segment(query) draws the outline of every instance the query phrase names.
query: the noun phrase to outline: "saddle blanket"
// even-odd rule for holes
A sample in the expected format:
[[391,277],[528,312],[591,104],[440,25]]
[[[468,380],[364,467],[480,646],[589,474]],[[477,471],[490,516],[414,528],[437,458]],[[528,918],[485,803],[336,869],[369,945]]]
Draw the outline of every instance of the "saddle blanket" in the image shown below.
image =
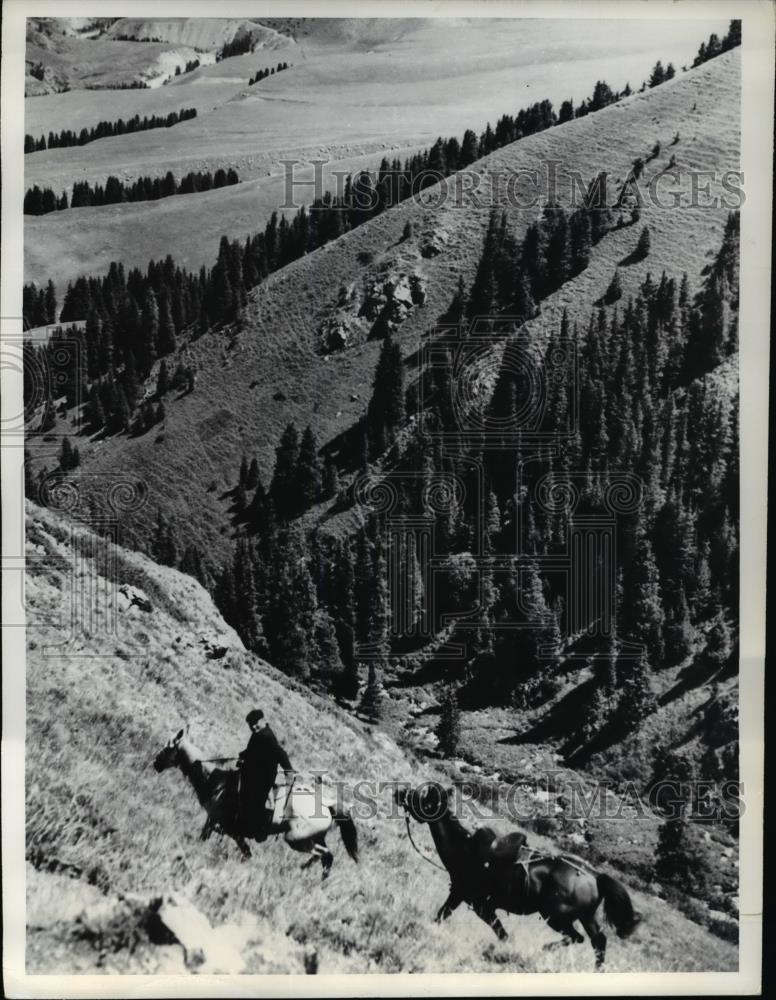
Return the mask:
[[311,777],[296,774],[290,788],[283,777],[279,777],[265,803],[265,808],[273,812],[272,825],[278,825],[284,821],[292,821],[300,819],[312,821],[314,826],[331,823],[330,809],[336,807],[337,799],[334,789],[327,783],[320,780],[317,776]]

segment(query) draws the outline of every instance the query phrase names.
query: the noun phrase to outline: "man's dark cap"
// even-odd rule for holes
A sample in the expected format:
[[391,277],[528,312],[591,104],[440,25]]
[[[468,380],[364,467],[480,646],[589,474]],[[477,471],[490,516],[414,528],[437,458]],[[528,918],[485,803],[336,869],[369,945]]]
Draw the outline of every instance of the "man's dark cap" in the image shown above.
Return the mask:
[[262,710],[258,709],[253,709],[247,714],[246,719],[246,723],[250,726],[254,725],[257,722],[264,718],[264,714]]

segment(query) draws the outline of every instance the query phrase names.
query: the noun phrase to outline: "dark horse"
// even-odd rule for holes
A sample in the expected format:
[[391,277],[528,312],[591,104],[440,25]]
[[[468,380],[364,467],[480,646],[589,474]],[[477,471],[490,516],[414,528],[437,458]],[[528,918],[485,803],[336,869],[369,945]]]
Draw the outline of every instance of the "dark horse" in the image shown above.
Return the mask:
[[[178,767],[191,784],[208,817],[200,835],[205,841],[215,830],[224,833],[235,841],[245,861],[251,854],[247,841],[251,836],[238,826],[238,771],[215,768],[186,737],[183,728],[159,752],[154,761],[156,771],[161,772],[171,767]],[[350,813],[338,811],[335,801],[328,801],[322,789],[298,787],[295,783],[288,791],[283,815],[269,829],[270,834],[281,834],[292,849],[313,855],[303,868],[318,858],[321,862],[325,879],[328,875],[334,858],[325,843],[326,832],[337,822],[348,854],[354,861],[358,860],[357,830]]]
[[462,902],[467,902],[503,941],[508,935],[496,913],[497,908],[516,914],[540,914],[551,928],[563,935],[564,943],[580,943],[585,939],[573,926],[578,918],[589,937],[596,957],[596,968],[601,968],[605,957],[606,937],[595,914],[603,901],[605,917],[621,938],[628,938],[642,918],[635,912],[626,889],[612,877],[590,871],[563,857],[543,856],[521,861],[517,833],[491,844],[492,831],[471,833],[450,813],[448,793],[440,784],[428,783],[417,789],[402,789],[396,792],[396,801],[418,822],[427,823],[440,858],[450,875],[450,893],[437,914],[437,922],[447,919]]

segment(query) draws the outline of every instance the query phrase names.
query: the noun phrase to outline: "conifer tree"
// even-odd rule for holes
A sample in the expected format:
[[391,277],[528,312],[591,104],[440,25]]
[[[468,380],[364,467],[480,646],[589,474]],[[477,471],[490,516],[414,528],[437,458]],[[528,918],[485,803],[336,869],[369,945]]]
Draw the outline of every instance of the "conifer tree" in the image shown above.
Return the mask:
[[98,390],[97,385],[93,384],[90,390],[87,412],[88,419],[91,426],[94,430],[99,430],[103,428],[105,424],[105,415],[103,405]]
[[162,359],[158,371],[156,389],[156,398],[161,399],[169,390],[169,377],[167,365],[165,359]]
[[713,670],[723,669],[727,664],[732,654],[732,643],[730,630],[724,617],[720,616],[709,631],[707,638],[707,644],[703,655],[705,662],[709,664]]
[[73,451],[69,437],[64,437],[61,445],[59,462],[61,470],[68,471],[72,466]]
[[142,353],[139,357],[141,372],[146,375],[150,370],[159,353],[158,347],[159,327],[159,313],[157,301],[153,290],[149,287],[145,293],[143,304],[142,319],[143,338]]
[[440,716],[436,730],[439,748],[442,755],[447,758],[453,757],[457,751],[460,738],[460,712],[457,691],[450,683],[445,689],[440,702]]
[[692,650],[695,631],[691,622],[689,606],[686,598],[684,586],[680,584],[676,590],[664,627],[664,640],[666,659],[669,664],[681,662]]
[[259,611],[253,571],[252,556],[247,542],[240,540],[235,551],[233,575],[234,585],[234,626],[248,650],[262,654],[265,650],[264,635]]
[[634,254],[635,260],[644,260],[649,254],[651,241],[649,228],[648,226],[644,226],[640,234]]
[[305,511],[321,500],[321,475],[317,444],[312,428],[308,425],[302,435],[299,450],[296,472],[296,493],[298,509]]
[[175,327],[173,322],[169,299],[165,294],[162,301],[159,318],[158,347],[158,353],[162,356],[174,353],[176,346]]
[[327,453],[325,457],[322,475],[321,490],[321,499],[328,500],[336,496],[339,490],[339,475],[336,461],[331,453]]
[[696,853],[690,845],[689,825],[684,810],[680,814],[666,819],[659,829],[655,865],[655,876],[660,882],[674,887],[683,894],[697,892],[700,872],[700,864]]
[[367,413],[367,420],[371,450],[377,455],[392,443],[396,432],[402,424],[404,417],[404,377],[401,350],[389,334],[383,341],[373,383],[373,390]]
[[340,653],[340,649],[333,621],[325,608],[319,607],[316,614],[315,633],[315,648],[317,656],[318,668],[322,678],[329,688],[335,689],[341,681],[344,668]]
[[250,490],[254,490],[258,487],[260,479],[259,472],[259,466],[256,457],[253,457],[247,472],[245,483],[246,489]]
[[46,288],[45,299],[46,324],[55,324],[57,317],[57,300],[53,281],[49,279]]
[[359,711],[372,723],[376,723],[380,720],[382,707],[382,702],[378,678],[376,663],[371,659],[368,666],[368,670],[367,683],[359,705]]
[[444,317],[444,321],[453,324],[460,324],[464,319],[467,309],[467,302],[466,289],[462,273],[459,277],[456,291],[449,307]]
[[631,664],[625,676],[622,686],[617,712],[622,725],[629,731],[638,728],[646,717],[654,711],[656,706],[656,700],[650,679],[649,665],[645,654],[642,654],[639,660]]
[[270,489],[270,493],[275,510],[280,518],[285,519],[292,517],[299,508],[299,504],[296,491],[297,485],[297,467],[299,459],[299,437],[294,423],[289,423],[284,431],[279,444],[276,449],[276,457],[274,473]]
[[623,295],[619,271],[615,270],[613,277],[604,295],[603,303],[610,305],[619,300]]
[[225,620],[234,627],[236,619],[235,613],[236,599],[233,569],[232,563],[228,563],[223,566],[217,576],[214,594],[215,601]]
[[315,623],[318,604],[315,586],[311,577],[306,553],[304,536],[298,528],[289,528],[279,534],[271,572],[268,615],[265,626],[274,662],[288,674],[307,679],[315,656]]
[[631,641],[644,644],[654,662],[661,663],[664,653],[662,631],[665,619],[662,601],[659,573],[651,545],[646,536],[642,533],[637,540],[635,551],[626,576],[625,600],[622,613],[625,636]]
[[252,500],[246,509],[246,519],[249,529],[255,532],[259,532],[265,530],[268,510],[268,499],[262,483],[258,479]]
[[665,72],[662,63],[659,59],[654,66],[647,85],[652,88],[661,84],[666,80]]

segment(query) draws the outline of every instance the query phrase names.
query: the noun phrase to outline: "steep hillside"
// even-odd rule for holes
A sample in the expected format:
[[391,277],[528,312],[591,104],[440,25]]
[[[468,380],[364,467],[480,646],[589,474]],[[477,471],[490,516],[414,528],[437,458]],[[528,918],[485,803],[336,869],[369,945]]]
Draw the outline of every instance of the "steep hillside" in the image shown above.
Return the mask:
[[[379,151],[430,146],[439,135],[462,135],[467,127],[482,131],[487,123],[539,99],[580,101],[591,93],[595,80],[603,78],[618,89],[628,81],[636,90],[656,59],[688,64],[703,32],[722,29],[722,24],[678,23],[670,39],[654,25],[644,24],[637,37],[616,24],[557,23],[551,44],[541,21],[479,19],[472,22],[374,19],[311,20],[302,43],[279,49],[263,48],[182,74],[156,89],[129,91],[80,91],[27,100],[25,132],[36,137],[53,129],[91,127],[95,122],[197,107],[198,118],[175,128],[118,137],[83,146],[38,151],[25,156],[26,186],[49,186],[59,194],[76,180],[103,181],[111,173],[126,179],[172,171],[177,175],[196,169],[236,166],[242,180],[282,176],[281,158],[338,160]],[[80,266],[86,231],[77,213],[56,213],[26,221],[26,280],[56,281],[61,299],[72,272],[64,249],[72,238]],[[125,233],[115,213],[101,208],[87,223],[94,231],[93,245],[112,249],[122,240],[124,262],[147,252],[136,226]],[[154,235],[158,242],[169,232],[164,252],[179,256],[183,248],[196,247],[202,257],[210,250],[197,213],[178,208],[175,223]],[[263,213],[252,211],[246,193],[245,222],[228,215],[214,235],[244,238],[245,232],[263,225]],[[110,34],[86,45],[127,45],[138,59],[163,43],[116,42]],[[258,69],[275,65],[282,57],[292,68],[249,88],[248,81]],[[205,31],[196,20],[168,27],[172,38]],[[236,23],[214,19],[213,34],[232,29]]]
[[281,33],[254,20],[241,20],[233,18],[169,18],[165,19],[119,18],[107,31],[108,36],[144,42],[156,41],[189,46],[201,51],[215,51],[239,37],[250,36],[253,46],[257,49],[283,47],[289,44],[289,39]]
[[[277,153],[193,154],[175,168],[178,173],[234,167],[242,182],[227,189],[112,206],[80,208],[37,217],[28,216],[25,221],[25,278],[43,285],[54,274],[60,289],[85,273],[108,271],[111,262],[120,259],[126,267],[145,267],[150,259],[162,259],[174,248],[176,261],[192,271],[211,264],[217,256],[221,236],[226,233],[240,239],[264,227],[285,197],[285,180],[277,158],[286,154]],[[316,147],[305,150],[304,157],[327,159],[323,177],[326,188],[334,190],[333,171],[352,173],[362,169],[376,170],[385,155],[412,155],[416,148],[368,142],[344,147]],[[310,204],[315,196],[312,168],[299,169],[296,179],[311,184],[298,189],[298,204]],[[164,149],[154,167],[146,165],[151,174],[162,175],[167,172]],[[100,182],[113,170],[107,167]],[[110,145],[116,140],[103,140]]]
[[[478,162],[479,193],[462,195],[465,208],[451,195],[432,208],[438,191],[427,188],[420,201],[402,204],[278,272],[252,293],[236,336],[211,331],[180,350],[180,359],[197,371],[197,391],[170,403],[162,432],[93,443],[79,442],[86,468],[106,475],[117,468],[148,483],[153,517],[158,508],[185,523],[187,538],[212,555],[228,551],[230,491],[243,454],[257,456],[265,485],[272,474],[275,444],[287,422],[314,423],[320,444],[332,441],[353,426],[364,413],[381,343],[369,339],[370,323],[359,315],[376,285],[405,276],[419,279],[425,290],[425,302],[409,310],[396,335],[407,363],[407,382],[416,378],[414,356],[424,337],[449,307],[460,275],[469,288],[475,273],[492,202],[503,206],[519,238],[541,210],[510,207],[499,180],[518,170],[546,175],[546,164],[555,163],[559,179],[574,170],[585,184],[604,169],[614,190],[623,183],[637,157],[647,161],[642,186],[669,170],[672,158],[681,172],[680,188],[687,203],[691,194],[690,171],[714,171],[708,203],[662,208],[645,197],[640,225],[611,230],[592,250],[588,267],[543,302],[541,315],[528,326],[541,338],[558,326],[563,309],[585,329],[594,303],[604,294],[618,265],[625,299],[635,293],[649,271],[656,280],[663,269],[678,281],[686,271],[692,294],[698,290],[709,261],[720,246],[728,208],[721,204],[723,173],[738,169],[739,53],[734,50],[656,89],[632,96],[600,112],[528,137]],[[332,320],[343,320],[349,332],[347,349],[327,354],[324,331]],[[649,256],[637,262],[630,259],[642,226],[648,224],[653,242]],[[151,522],[143,516],[130,525],[138,540],[149,537]],[[517,189],[525,205],[536,189],[522,180]],[[486,369],[495,375],[502,349],[496,345]],[[558,184],[558,199],[568,204],[568,185]],[[406,222],[412,225],[412,237],[402,239]],[[668,203],[673,183],[663,191]],[[455,191],[454,178],[445,187]]]
[[82,89],[118,88],[135,84],[155,88],[185,69],[189,62],[212,63],[224,45],[238,39],[249,38],[253,50],[284,48],[293,42],[290,38],[255,21],[224,18],[183,18],[161,19],[123,18],[29,18],[27,29],[27,70],[25,94],[31,97]]
[[[93,33],[69,31],[60,33],[48,23],[31,20],[28,30],[26,54],[27,70],[24,94],[29,97],[81,88],[120,87],[152,82],[159,76],[164,59],[170,52],[170,46],[157,42],[142,46]],[[193,48],[181,46],[177,54],[182,66],[197,55]],[[169,70],[171,76],[175,70],[174,63]]]
[[[463,909],[442,927],[431,923],[434,904],[446,894],[447,880],[413,853],[400,820],[391,817],[388,793],[378,795],[378,814],[358,819],[362,861],[355,867],[332,838],[336,867],[325,886],[315,871],[299,872],[300,858],[276,841],[255,849],[253,860],[241,865],[233,847],[216,838],[200,843],[201,812],[178,772],[155,773],[150,761],[177,727],[188,723],[191,737],[208,755],[235,755],[245,738],[243,719],[247,706],[262,704],[298,768],[322,768],[351,787],[356,780],[417,780],[443,774],[406,756],[391,738],[298,686],[246,651],[198,584],[186,576],[101,540],[49,511],[28,504],[26,605],[30,616],[27,659],[27,838],[28,972],[169,971],[170,951],[128,953],[126,931],[103,923],[117,894],[176,893],[191,900],[215,926],[247,917],[246,972],[302,972],[302,949],[315,951],[318,972],[592,971],[593,957],[589,948],[545,949],[557,937],[537,918],[506,918],[511,940],[497,945],[487,927]],[[627,943],[611,935],[607,968],[613,971],[721,971],[736,968],[736,951],[650,895],[634,893],[645,922]],[[33,624],[69,608],[91,608],[88,622],[76,611],[70,640],[60,628]],[[229,649],[219,660],[207,657],[215,645]],[[541,849],[553,846],[535,832],[530,841]],[[432,847],[426,831],[415,831],[425,851]],[[149,604],[141,607],[127,599],[125,589]]]

